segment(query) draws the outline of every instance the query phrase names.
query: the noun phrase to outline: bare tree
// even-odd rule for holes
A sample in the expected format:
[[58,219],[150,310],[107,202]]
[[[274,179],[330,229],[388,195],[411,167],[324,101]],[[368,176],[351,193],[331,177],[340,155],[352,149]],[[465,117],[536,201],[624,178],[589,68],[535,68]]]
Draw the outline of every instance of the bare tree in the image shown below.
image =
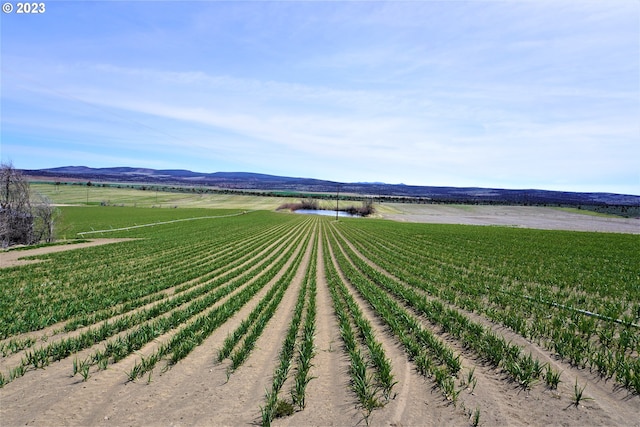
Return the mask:
[[33,223],[33,213],[31,209],[30,198],[30,189],[28,184],[20,172],[15,169],[11,164],[0,164],[0,238],[3,248],[15,244],[30,244],[34,242]]
[[363,216],[368,216],[374,213],[375,211],[374,205],[373,202],[373,198],[368,198],[364,200],[363,199],[362,206],[360,209],[360,214]]
[[37,195],[34,203],[31,202],[31,194],[29,185],[23,175],[10,164],[0,164],[0,240],[2,247],[6,247],[17,244],[31,244],[41,241],[50,242],[54,241],[54,224],[58,213],[46,196]]
[[54,208],[50,200],[46,196],[38,194],[37,196],[37,200],[33,205],[32,209],[34,220],[34,224],[33,228],[34,232],[34,240],[37,241],[49,243],[54,241],[55,237],[54,233],[55,221],[59,214],[58,210]]

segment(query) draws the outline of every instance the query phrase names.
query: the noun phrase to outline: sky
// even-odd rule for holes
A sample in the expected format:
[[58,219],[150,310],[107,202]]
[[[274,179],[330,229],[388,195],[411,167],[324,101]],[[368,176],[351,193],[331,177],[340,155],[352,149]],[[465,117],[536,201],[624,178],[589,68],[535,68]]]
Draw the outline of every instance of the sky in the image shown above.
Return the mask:
[[46,1],[43,13],[17,14],[17,2],[9,1],[14,10],[0,14],[0,77],[0,159],[24,170],[79,165],[94,167],[128,166],[161,169],[186,169],[199,172],[238,171],[349,182],[383,182],[396,184],[608,192],[640,195],[640,4],[638,0],[371,1]]

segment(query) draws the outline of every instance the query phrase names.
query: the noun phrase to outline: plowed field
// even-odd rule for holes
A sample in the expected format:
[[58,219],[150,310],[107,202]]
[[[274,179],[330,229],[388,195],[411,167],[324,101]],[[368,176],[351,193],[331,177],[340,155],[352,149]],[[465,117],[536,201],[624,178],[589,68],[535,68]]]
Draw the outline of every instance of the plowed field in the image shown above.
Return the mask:
[[[428,425],[603,425],[640,426],[640,256],[638,235],[633,235],[451,225],[407,224],[380,220],[342,219],[262,212],[234,215],[227,212],[197,219],[102,233],[87,237],[129,238],[120,242],[31,256],[48,261],[0,268],[0,308],[0,422],[1,426],[34,425]],[[110,227],[105,216],[90,228],[104,230]]]

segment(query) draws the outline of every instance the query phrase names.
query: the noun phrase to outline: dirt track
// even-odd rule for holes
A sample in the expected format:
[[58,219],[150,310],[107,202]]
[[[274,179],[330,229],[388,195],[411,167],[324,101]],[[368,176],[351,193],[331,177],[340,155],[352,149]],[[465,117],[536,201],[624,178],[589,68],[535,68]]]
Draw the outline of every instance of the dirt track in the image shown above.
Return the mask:
[[4,251],[0,252],[0,268],[17,266],[40,262],[42,260],[30,260],[20,259],[22,258],[66,251],[121,242],[131,240],[126,238],[100,238],[98,239],[93,239],[89,242],[65,244],[66,245],[49,246],[40,248],[17,251]]

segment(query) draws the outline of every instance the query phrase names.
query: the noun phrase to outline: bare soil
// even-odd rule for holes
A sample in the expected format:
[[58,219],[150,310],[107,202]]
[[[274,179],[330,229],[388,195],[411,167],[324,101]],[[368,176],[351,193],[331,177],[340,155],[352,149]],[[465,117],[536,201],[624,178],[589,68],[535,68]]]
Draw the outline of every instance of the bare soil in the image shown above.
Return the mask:
[[32,260],[22,259],[23,258],[34,256],[43,255],[71,250],[122,242],[132,240],[134,240],[129,238],[101,238],[97,239],[93,239],[88,242],[57,245],[31,249],[7,251],[0,251],[0,268],[18,266],[41,262],[43,261],[36,259]]
[[378,216],[388,219],[405,222],[455,224],[516,227],[555,230],[586,231],[640,234],[640,219],[593,215],[588,213],[581,213],[546,207],[520,206],[451,205],[390,204],[389,208],[386,204]]

